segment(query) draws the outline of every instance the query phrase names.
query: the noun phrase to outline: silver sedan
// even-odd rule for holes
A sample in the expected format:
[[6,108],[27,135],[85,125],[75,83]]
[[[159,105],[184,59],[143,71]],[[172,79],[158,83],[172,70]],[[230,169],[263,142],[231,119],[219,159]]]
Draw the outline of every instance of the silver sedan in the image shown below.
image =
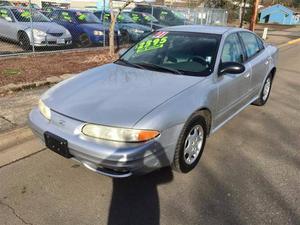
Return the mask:
[[0,37],[10,40],[18,42],[24,50],[29,50],[30,46],[67,46],[72,44],[72,37],[69,31],[63,27],[53,22],[45,16],[36,10],[32,9],[31,13],[28,8],[14,7],[6,7],[2,6],[4,7],[0,7]]
[[278,48],[266,44],[256,34],[242,29],[223,27],[195,26],[177,26],[163,29],[153,33],[123,53],[117,61],[82,73],[53,87],[42,96],[38,107],[33,109],[29,116],[29,121],[33,131],[43,140],[48,148],[65,157],[77,160],[90,169],[98,173],[114,177],[125,177],[135,174],[143,174],[162,167],[171,166],[179,172],[186,173],[192,170],[197,164],[202,154],[207,137],[216,131],[247,106],[251,104],[262,106],[267,102],[276,70]]

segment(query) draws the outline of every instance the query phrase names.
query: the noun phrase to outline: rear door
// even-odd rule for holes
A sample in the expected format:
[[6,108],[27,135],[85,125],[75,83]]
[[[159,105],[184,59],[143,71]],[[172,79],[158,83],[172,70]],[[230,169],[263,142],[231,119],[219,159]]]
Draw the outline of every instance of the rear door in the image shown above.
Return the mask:
[[262,86],[264,79],[265,78],[268,71],[269,65],[269,56],[265,49],[263,44],[261,40],[254,34],[246,31],[238,33],[240,36],[242,41],[245,48],[247,60],[250,64],[252,68],[251,87],[251,96],[254,97],[258,95]]
[[239,74],[227,74],[219,75],[217,80],[219,93],[218,98],[217,112],[215,124],[217,126],[221,124],[232,116],[242,108],[249,102],[249,94],[251,82],[251,67],[249,63],[245,62],[245,53],[243,48],[239,37],[237,33],[233,33],[228,36],[225,40],[222,51],[220,64],[227,62],[235,62],[240,63],[244,65],[246,69],[243,73]]

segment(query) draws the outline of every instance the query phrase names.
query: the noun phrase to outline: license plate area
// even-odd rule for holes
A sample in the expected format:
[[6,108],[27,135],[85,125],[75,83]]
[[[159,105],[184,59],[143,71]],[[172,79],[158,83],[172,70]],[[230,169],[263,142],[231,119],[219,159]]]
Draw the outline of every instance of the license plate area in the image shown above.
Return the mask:
[[57,39],[57,44],[65,44],[65,39]]
[[67,140],[60,137],[49,132],[45,132],[44,135],[46,147],[58,154],[66,158],[70,158],[73,156],[69,153],[68,144]]

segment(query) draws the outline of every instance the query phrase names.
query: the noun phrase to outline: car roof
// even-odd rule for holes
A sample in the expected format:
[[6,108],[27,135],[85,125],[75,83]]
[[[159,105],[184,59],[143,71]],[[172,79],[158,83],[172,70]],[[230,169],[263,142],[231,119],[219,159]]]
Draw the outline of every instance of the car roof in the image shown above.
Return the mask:
[[232,27],[215,26],[201,25],[182,25],[178,26],[175,26],[163,28],[161,30],[166,31],[170,31],[189,32],[200,33],[215,34],[219,34],[221,35],[227,32],[232,31],[244,31],[244,29]]
[[78,12],[91,13],[91,11],[79,9],[64,9],[58,8],[60,9],[56,9],[53,11],[63,11],[74,12]]

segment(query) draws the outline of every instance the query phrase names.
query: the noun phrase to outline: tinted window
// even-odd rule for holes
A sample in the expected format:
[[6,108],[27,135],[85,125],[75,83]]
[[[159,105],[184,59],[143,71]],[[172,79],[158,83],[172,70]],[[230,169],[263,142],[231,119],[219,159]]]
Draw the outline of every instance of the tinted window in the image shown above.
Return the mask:
[[256,35],[253,34],[249,32],[241,32],[240,34],[246,49],[246,51],[248,58],[250,58],[255,55],[260,51],[260,48],[258,44]]
[[[122,59],[131,63],[132,64],[142,65],[146,69],[151,69],[159,67],[162,67],[176,70],[185,75],[202,76],[208,76],[213,70],[221,36],[217,35],[197,33],[171,32],[162,32],[160,31],[150,35],[137,44],[124,55],[123,54]],[[152,68],[144,64],[151,64]]]
[[228,62],[235,62],[242,63],[243,61],[243,52],[241,47],[239,38],[237,34],[231,34],[226,38],[223,49],[221,59],[223,63]]
[[32,16],[31,13],[29,10],[21,8],[17,8],[19,9],[12,9],[12,11],[17,20],[21,22],[30,22],[30,17],[31,17],[33,22],[50,22],[50,20],[45,16],[41,13],[35,10],[32,10]]
[[74,11],[74,15],[78,23],[83,24],[96,23],[100,23],[100,20],[91,12],[76,11],[75,13]]

